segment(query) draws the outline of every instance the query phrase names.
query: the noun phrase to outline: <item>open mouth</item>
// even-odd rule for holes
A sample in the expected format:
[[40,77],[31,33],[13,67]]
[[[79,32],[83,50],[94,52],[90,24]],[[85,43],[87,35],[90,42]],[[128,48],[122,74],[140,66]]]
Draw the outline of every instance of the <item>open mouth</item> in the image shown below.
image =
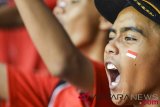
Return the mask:
[[120,74],[117,68],[114,64],[110,63],[107,64],[107,69],[109,76],[110,88],[112,89],[116,87],[119,83],[120,81]]

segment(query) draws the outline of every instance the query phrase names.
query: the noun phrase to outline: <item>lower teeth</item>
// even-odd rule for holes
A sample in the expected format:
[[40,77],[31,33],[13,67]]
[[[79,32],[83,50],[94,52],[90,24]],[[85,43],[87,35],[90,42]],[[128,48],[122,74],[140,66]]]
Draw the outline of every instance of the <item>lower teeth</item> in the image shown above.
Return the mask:
[[118,83],[119,83],[120,79],[120,75],[119,74],[116,78],[115,82]]
[[112,85],[115,86],[119,83],[116,82],[112,82]]

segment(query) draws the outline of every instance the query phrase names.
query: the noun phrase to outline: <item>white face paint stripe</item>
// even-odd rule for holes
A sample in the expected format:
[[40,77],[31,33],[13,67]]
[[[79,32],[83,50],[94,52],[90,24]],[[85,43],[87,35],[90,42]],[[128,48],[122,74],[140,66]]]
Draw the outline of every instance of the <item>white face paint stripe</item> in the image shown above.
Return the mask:
[[133,58],[134,60],[137,56],[137,53],[130,50],[128,50],[126,54],[127,56]]

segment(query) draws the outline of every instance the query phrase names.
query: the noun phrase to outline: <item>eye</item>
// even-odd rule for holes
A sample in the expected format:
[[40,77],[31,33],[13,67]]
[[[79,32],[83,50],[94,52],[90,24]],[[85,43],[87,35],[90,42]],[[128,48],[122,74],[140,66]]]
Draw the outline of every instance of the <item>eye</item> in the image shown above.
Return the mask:
[[108,36],[108,42],[112,40],[116,37],[115,33],[111,32],[107,34]]
[[133,37],[128,36],[124,38],[126,39],[124,40],[129,41],[137,41],[137,39]]
[[114,35],[109,35],[108,40],[109,41],[113,40],[115,37]]
[[113,40],[114,38],[113,37],[109,37],[108,40],[109,41]]

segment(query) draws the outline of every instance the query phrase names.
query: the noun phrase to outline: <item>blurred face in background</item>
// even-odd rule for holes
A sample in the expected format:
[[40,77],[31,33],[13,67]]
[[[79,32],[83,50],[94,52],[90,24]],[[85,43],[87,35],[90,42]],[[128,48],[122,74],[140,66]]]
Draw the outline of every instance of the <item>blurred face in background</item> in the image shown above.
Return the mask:
[[72,41],[78,48],[82,48],[90,44],[94,41],[96,34],[97,36],[99,21],[99,15],[94,6],[93,2],[90,0],[58,0],[55,8],[53,11],[56,16],[65,29],[69,35]]

